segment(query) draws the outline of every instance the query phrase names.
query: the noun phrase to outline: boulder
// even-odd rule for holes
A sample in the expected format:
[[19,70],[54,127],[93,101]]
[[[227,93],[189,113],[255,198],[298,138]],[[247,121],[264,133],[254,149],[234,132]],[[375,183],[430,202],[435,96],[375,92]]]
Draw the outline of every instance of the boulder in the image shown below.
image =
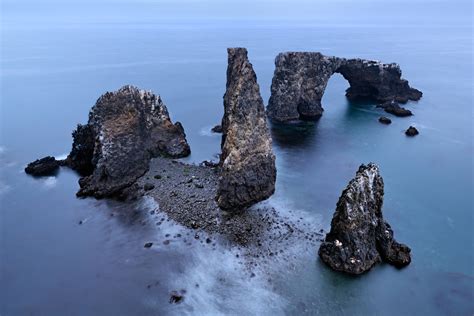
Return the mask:
[[222,153],[220,157],[220,174],[216,198],[219,208],[230,211],[240,211],[253,204],[268,198],[274,193],[276,176],[275,157],[272,151],[272,142],[266,119],[263,101],[261,97],[256,75],[251,64],[248,60],[246,48],[228,48],[228,55],[227,82],[224,98],[224,115],[222,121],[222,128],[223,132],[221,144]]
[[361,165],[355,176],[343,192],[338,202],[331,224],[331,229],[319,249],[319,256],[328,266],[335,270],[352,274],[360,274],[367,271],[382,260],[398,267],[407,266],[411,260],[409,247],[395,241],[391,227],[383,218],[382,209],[384,190],[384,184],[377,165],[371,163],[367,165]]
[[34,162],[29,163],[25,169],[25,173],[29,174],[33,176],[47,176],[54,175],[58,170],[61,164],[61,162],[56,160],[54,157],[48,156],[43,158],[35,160]]
[[214,126],[211,130],[212,132],[217,133],[222,133],[222,127],[221,125],[218,125]]
[[379,118],[379,122],[383,124],[387,124],[387,125],[392,123],[392,121],[388,118],[384,116],[383,116]]
[[76,170],[84,176],[79,180],[80,188],[77,196],[93,196],[97,198],[119,196],[123,198],[124,191],[128,194],[134,182],[148,170],[149,161],[152,157],[163,156],[175,158],[183,157],[190,154],[190,149],[185,137],[184,129],[179,122],[172,124],[167,109],[159,95],[131,86],[125,86],[115,92],[107,92],[99,98],[89,113],[89,122],[85,125],[79,125],[73,133],[74,140],[71,152],[66,160],[67,165]]
[[397,102],[393,101],[389,101],[379,105],[377,106],[383,108],[385,112],[392,114],[399,117],[404,117],[411,116],[413,115],[411,111],[400,106]]
[[405,131],[405,133],[406,135],[411,137],[415,136],[419,134],[418,130],[415,127],[411,126]]
[[335,73],[339,73],[349,82],[350,86],[346,91],[347,98],[351,100],[366,98],[381,102],[392,100],[405,103],[409,100],[419,100],[422,95],[420,91],[410,87],[408,81],[401,78],[401,71],[399,65],[394,63],[387,64],[376,61],[360,59],[348,59],[331,56],[326,56],[318,52],[287,52],[278,54],[275,61],[275,70],[271,88],[271,94],[267,109],[268,116],[273,120],[283,122],[295,120],[316,119],[322,115],[323,111],[321,100],[330,77]]

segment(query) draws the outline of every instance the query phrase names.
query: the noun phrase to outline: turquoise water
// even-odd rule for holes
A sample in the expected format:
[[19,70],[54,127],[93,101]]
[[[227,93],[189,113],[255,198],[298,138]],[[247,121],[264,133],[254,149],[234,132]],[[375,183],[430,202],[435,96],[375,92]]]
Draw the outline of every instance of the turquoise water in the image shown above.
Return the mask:
[[[472,3],[457,1],[363,1],[354,5],[348,1],[205,2],[139,1],[72,2],[66,5],[58,1],[33,2],[8,0],[2,2],[1,48],[0,221],[1,237],[0,314],[5,315],[203,314],[296,315],[306,314],[397,315],[472,315],[474,311],[473,230],[473,114]],[[354,278],[332,272],[317,259],[316,250],[294,245],[292,263],[276,261],[260,267],[255,278],[249,278],[234,256],[237,249],[210,250],[193,241],[191,245],[175,241],[171,247],[160,246],[145,252],[142,243],[184,230],[170,221],[159,227],[150,222],[146,211],[157,207],[149,200],[130,206],[112,202],[75,199],[78,176],[65,169],[56,178],[34,179],[21,173],[25,163],[48,154],[65,155],[71,148],[71,131],[77,123],[86,121],[89,109],[101,94],[130,83],[160,94],[174,119],[183,122],[193,153],[186,161],[195,162],[213,158],[219,151],[220,136],[210,134],[208,129],[220,121],[225,87],[226,47],[246,46],[256,72],[264,100],[268,100],[275,56],[282,51],[319,51],[329,55],[366,58],[400,63],[404,77],[425,94],[419,102],[406,104],[416,115],[408,118],[394,118],[388,127],[376,121],[382,112],[370,103],[350,104],[343,95],[348,83],[339,75],[332,76],[323,99],[324,115],[318,122],[288,126],[271,126],[278,169],[276,194],[267,202],[284,215],[301,217],[317,229],[328,228],[338,197],[361,163],[374,162],[380,165],[386,186],[384,215],[394,229],[396,238],[412,247],[413,263],[402,271],[382,264],[360,277]],[[188,290],[184,304],[169,305],[169,291],[179,288]],[[416,138],[406,138],[403,131],[412,124],[421,132]]]

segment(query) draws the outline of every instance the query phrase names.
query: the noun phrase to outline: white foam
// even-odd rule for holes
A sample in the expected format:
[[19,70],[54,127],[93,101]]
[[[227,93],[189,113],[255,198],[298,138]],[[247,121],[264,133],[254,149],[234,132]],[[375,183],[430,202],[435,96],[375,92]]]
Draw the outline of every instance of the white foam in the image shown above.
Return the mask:
[[47,189],[51,189],[55,187],[56,187],[57,183],[57,178],[55,177],[47,177],[47,178],[43,180],[43,186]]
[[200,129],[199,133],[201,136],[214,137],[221,137],[221,134],[219,133],[215,133],[210,130],[214,127],[212,126],[205,126]]
[[67,158],[68,154],[69,153],[65,153],[55,156],[55,159],[58,160],[63,160]]

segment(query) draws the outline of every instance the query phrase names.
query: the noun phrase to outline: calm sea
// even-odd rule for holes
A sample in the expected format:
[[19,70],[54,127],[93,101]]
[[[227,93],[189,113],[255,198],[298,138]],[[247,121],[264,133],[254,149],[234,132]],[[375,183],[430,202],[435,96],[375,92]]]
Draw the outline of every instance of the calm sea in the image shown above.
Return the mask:
[[[0,315],[158,315],[162,314],[235,315],[473,315],[473,309],[473,99],[472,6],[471,1],[300,1],[131,1],[48,1],[4,0],[1,7],[0,112]],[[388,127],[377,122],[382,112],[371,103],[350,104],[343,95],[348,83],[339,75],[332,76],[323,99],[324,116],[316,123],[272,127],[278,169],[277,190],[268,203],[286,216],[298,216],[318,230],[328,229],[338,197],[361,163],[374,162],[380,165],[386,188],[383,214],[394,229],[396,238],[412,247],[413,263],[401,271],[387,265],[378,265],[370,273],[354,278],[332,272],[317,259],[317,251],[297,244],[288,251],[294,254],[290,263],[279,259],[258,265],[253,279],[235,255],[240,251],[219,245],[215,251],[190,237],[186,243],[176,237],[168,246],[160,244],[167,234],[190,233],[164,217],[162,226],[151,222],[149,213],[158,206],[146,198],[137,205],[125,205],[110,201],[75,198],[78,176],[69,170],[62,170],[57,177],[34,179],[23,174],[25,163],[46,155],[64,156],[71,148],[71,132],[77,124],[87,121],[88,111],[102,93],[131,84],[160,93],[174,120],[183,122],[193,153],[186,161],[195,162],[214,158],[219,151],[220,136],[209,133],[209,129],[221,120],[227,61],[226,47],[247,46],[265,101],[269,96],[275,56],[282,51],[318,51],[330,55],[365,58],[400,63],[404,77],[425,94],[419,102],[406,104],[415,116],[395,119]],[[177,305],[168,304],[170,290],[186,290],[184,303]],[[412,124],[421,132],[416,138],[406,138],[403,131]],[[156,248],[143,249],[144,242],[155,241]]]

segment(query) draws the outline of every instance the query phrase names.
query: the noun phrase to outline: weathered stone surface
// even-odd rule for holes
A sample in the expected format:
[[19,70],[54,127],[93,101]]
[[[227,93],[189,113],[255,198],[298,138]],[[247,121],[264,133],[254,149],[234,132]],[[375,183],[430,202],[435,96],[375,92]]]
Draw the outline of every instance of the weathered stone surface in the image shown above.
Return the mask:
[[404,266],[410,263],[410,247],[397,243],[393,237],[393,232],[389,224],[383,220],[382,209],[384,190],[384,184],[378,168],[375,164],[371,164],[360,166],[355,178],[351,180],[339,199],[335,213],[331,223],[331,228],[319,250],[319,255],[326,264],[335,270],[353,274],[360,274],[367,271],[378,262],[383,260],[398,267]]
[[48,156],[43,158],[34,161],[34,162],[29,163],[25,169],[25,173],[29,174],[33,176],[45,176],[54,175],[58,170],[61,164],[61,162],[56,160],[54,157]]
[[189,155],[190,149],[186,141],[183,128],[179,122],[172,124],[166,107],[159,96],[147,91],[131,86],[125,86],[115,92],[108,92],[100,97],[89,113],[89,120],[87,125],[79,125],[77,129],[73,134],[74,142],[71,152],[66,161],[69,166],[86,176],[79,180],[80,188],[77,196],[94,196],[98,198],[117,196],[123,197],[124,192],[142,175],[148,170],[148,163],[151,158],[161,155],[171,157],[183,157]]
[[392,100],[403,102],[410,100],[418,100],[423,96],[421,92],[410,87],[407,81],[401,78],[401,69],[396,63],[386,64],[375,61],[359,59],[349,59],[325,56],[317,52],[288,52],[277,55],[275,62],[275,70],[271,90],[271,95],[267,109],[267,113],[271,119],[280,122],[303,119],[315,119],[321,116],[323,112],[321,101],[329,79],[334,73],[341,73],[351,86],[346,90],[346,96],[351,100],[362,98],[370,98],[380,102]]
[[263,101],[261,97],[256,75],[247,56],[247,50],[243,48],[228,48],[228,62],[226,92],[224,96],[224,116],[222,122],[223,135],[221,145],[222,153],[220,159],[220,175],[216,199],[219,207],[225,210],[239,211],[257,202],[264,200],[274,193],[276,176],[275,157],[272,151],[272,142],[266,120]]
[[392,114],[399,117],[404,117],[411,116],[413,115],[411,111],[400,106],[397,102],[393,101],[388,101],[384,103],[377,106],[383,108],[385,112]]
[[415,136],[419,134],[418,130],[415,127],[411,126],[405,131],[405,133],[407,136],[411,136],[411,137]]

